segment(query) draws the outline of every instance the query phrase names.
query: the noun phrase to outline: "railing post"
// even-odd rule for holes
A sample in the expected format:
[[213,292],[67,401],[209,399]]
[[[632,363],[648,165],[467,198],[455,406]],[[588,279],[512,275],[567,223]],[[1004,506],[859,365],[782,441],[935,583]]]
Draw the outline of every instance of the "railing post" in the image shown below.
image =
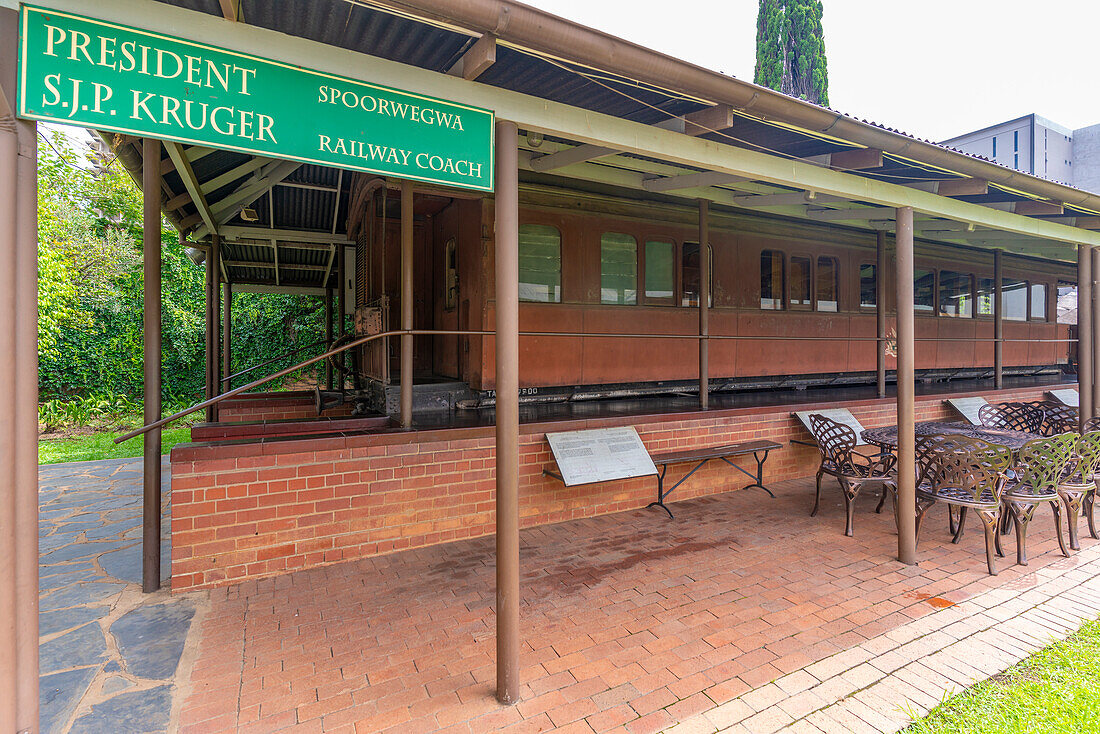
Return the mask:
[[709,404],[709,342],[707,338],[709,334],[710,266],[709,224],[709,200],[699,198],[699,252],[700,262],[699,271],[700,275],[699,332],[700,336],[699,345],[699,378],[700,408],[707,411]]
[[877,394],[879,398],[884,398],[886,394],[886,290],[885,282],[886,270],[886,233],[883,229],[877,232],[876,267],[875,287],[876,291],[876,325],[877,329],[876,356],[876,376]]
[[1003,386],[1003,251],[999,249],[994,249],[994,302],[993,306],[994,318],[994,370],[995,388],[1000,390]]
[[1084,245],[1078,245],[1078,306],[1077,310],[1079,405],[1080,428],[1083,432],[1085,423],[1093,414],[1093,334],[1093,314],[1091,306],[1093,300],[1091,247]]
[[[149,424],[161,418],[161,144],[158,139],[145,138],[143,142],[143,212],[144,300],[143,326],[144,338],[144,423]],[[161,540],[161,429],[157,428],[144,433],[143,554],[143,592],[150,593],[160,589]]]
[[[332,348],[333,338],[333,293],[331,287],[326,287],[325,296],[325,329],[326,351]],[[334,386],[334,380],[332,364],[330,360],[326,360],[325,377],[327,388],[330,392]]]
[[[228,377],[232,374],[232,285],[227,281],[222,283],[222,299],[223,303],[222,312],[222,369],[224,377]],[[221,385],[218,391],[219,394],[232,388],[232,380],[226,380]]]
[[496,603],[497,625],[497,698],[501,703],[512,704],[519,700],[519,554],[518,459],[519,319],[518,292],[518,180],[517,127],[515,123],[500,120],[496,127],[495,272],[496,430]]
[[915,491],[915,452],[914,331],[913,208],[901,207],[896,212],[896,293],[897,315],[897,375],[898,475],[897,498],[898,550],[899,561],[911,565],[916,564]]
[[[401,276],[400,288],[401,328],[410,331],[413,327],[414,301],[413,255],[414,245],[414,198],[413,185],[410,180],[402,179],[400,185],[401,227],[401,256],[400,260]],[[403,428],[411,428],[413,421],[413,391],[414,337],[410,334],[402,334],[400,340],[400,420]]]

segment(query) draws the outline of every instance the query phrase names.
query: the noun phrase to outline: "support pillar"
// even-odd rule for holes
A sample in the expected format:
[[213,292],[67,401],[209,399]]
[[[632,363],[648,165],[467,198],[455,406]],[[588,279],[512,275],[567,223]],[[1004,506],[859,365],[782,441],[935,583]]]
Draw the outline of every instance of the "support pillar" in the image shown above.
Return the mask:
[[[205,261],[205,385],[204,396],[206,400],[212,399],[217,393],[217,382],[215,365],[217,358],[215,344],[214,325],[216,317],[214,313],[214,306],[216,295],[216,267],[213,255],[214,249],[212,244],[207,250]],[[215,413],[214,406],[208,406],[205,412],[205,422],[213,422]]]
[[38,486],[37,423],[38,379],[37,350],[37,135],[35,123],[14,119],[15,82],[18,17],[15,11],[0,8],[0,259],[10,265],[0,271],[0,306],[8,317],[0,321],[0,367],[5,377],[0,383],[0,408],[8,417],[0,423],[0,555],[0,731],[38,732],[38,642],[39,638],[38,615]]
[[1078,356],[1079,406],[1080,427],[1083,432],[1085,422],[1093,415],[1094,406],[1093,401],[1093,315],[1091,305],[1093,300],[1091,247],[1084,245],[1078,245],[1078,321],[1077,325],[1078,337]]
[[1096,281],[1100,280],[1100,247],[1091,247],[1091,255],[1092,295],[1091,302],[1092,310],[1091,315],[1092,337],[1092,383],[1093,389],[1092,416],[1096,416],[1100,411],[1100,389],[1097,388],[1100,384],[1100,284]]
[[910,565],[916,565],[915,488],[915,446],[914,313],[913,208],[901,207],[896,212],[896,293],[897,315],[897,380],[898,476],[897,499],[898,557],[901,562]]
[[[222,368],[223,376],[227,377],[233,374],[232,369],[232,290],[230,282],[223,282],[222,287],[222,330],[221,334],[222,346]],[[227,391],[232,388],[231,380],[227,380],[220,386],[219,394]]]
[[[346,308],[345,302],[346,290],[345,286],[346,280],[346,248],[342,245],[337,245],[337,262],[338,284],[336,295],[337,302],[336,313],[336,329],[337,337],[345,336],[346,326],[345,312]],[[341,370],[335,377],[339,382],[339,390],[343,391],[346,384],[345,372]],[[337,356],[341,366],[347,367],[347,350]]]
[[994,370],[995,388],[1000,390],[1003,386],[1003,251],[997,248],[994,252],[994,302],[993,306],[994,320]]
[[[161,415],[161,196],[161,142],[146,137],[143,141],[143,217],[144,297],[143,329],[144,341],[144,421],[147,425],[160,419]],[[161,541],[161,428],[155,428],[143,434],[144,450],[143,535],[143,592],[150,593],[160,589]]]
[[[331,350],[333,342],[333,292],[331,287],[326,287],[325,298],[325,329],[326,351]],[[334,380],[332,364],[330,359],[326,359],[325,378],[327,389],[331,391],[334,387]]]
[[707,411],[709,403],[709,341],[706,337],[710,334],[708,321],[710,294],[710,254],[708,218],[709,212],[709,201],[701,198],[698,203],[699,209],[700,300],[699,307],[699,335],[704,338],[699,339],[699,380],[700,408]]
[[[400,291],[401,330],[413,330],[413,299],[414,201],[412,181],[403,179],[400,184],[401,227],[400,266],[401,270]],[[400,418],[402,427],[408,429],[412,427],[413,419],[413,363],[414,337],[410,334],[402,334],[400,338]]]
[[497,698],[501,703],[514,704],[519,700],[520,681],[519,676],[519,597],[518,416],[519,364],[518,249],[519,239],[517,126],[513,122],[499,121],[496,127],[495,273],[496,429],[496,532]]
[[[223,392],[222,373],[222,366],[219,359],[219,334],[220,306],[218,285],[221,279],[220,267],[221,257],[221,239],[219,234],[213,234],[211,248],[212,272],[210,296],[211,348],[209,357],[211,374],[212,397],[218,395]],[[219,405],[215,404],[208,409],[209,420],[216,422],[219,418]]]
[[886,291],[885,283],[886,265],[886,232],[880,229],[877,233],[877,251],[875,284],[876,292],[876,376],[877,394],[879,398],[884,398],[886,394]]

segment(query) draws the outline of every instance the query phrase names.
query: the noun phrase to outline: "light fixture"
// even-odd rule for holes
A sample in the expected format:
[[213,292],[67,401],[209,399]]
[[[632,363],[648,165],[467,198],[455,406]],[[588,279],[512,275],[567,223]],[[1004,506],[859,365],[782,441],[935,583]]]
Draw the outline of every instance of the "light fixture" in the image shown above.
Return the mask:
[[240,216],[242,220],[248,222],[255,222],[259,220],[259,216],[255,209],[250,207],[246,207],[241,209]]

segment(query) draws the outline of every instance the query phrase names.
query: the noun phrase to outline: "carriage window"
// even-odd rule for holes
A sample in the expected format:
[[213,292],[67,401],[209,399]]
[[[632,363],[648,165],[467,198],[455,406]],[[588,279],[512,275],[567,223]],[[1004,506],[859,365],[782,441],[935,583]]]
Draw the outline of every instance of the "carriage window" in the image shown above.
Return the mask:
[[789,302],[792,307],[809,307],[811,303],[811,258],[792,256],[790,260],[791,269],[790,282],[790,297]]
[[1056,315],[1057,323],[1076,323],[1077,288],[1075,284],[1059,281],[1057,288],[1057,311]]
[[[682,279],[682,293],[681,306],[699,307],[700,279],[700,260],[699,255],[700,249],[698,243],[684,242],[682,249],[681,267]],[[708,308],[713,306],[714,279],[713,256],[713,247],[708,247],[709,261],[709,291]]]
[[993,278],[978,278],[977,301],[977,313],[981,316],[990,316],[994,315],[995,286]]
[[860,307],[877,307],[877,266],[873,264],[862,264],[860,267]]
[[538,302],[561,302],[561,239],[559,231],[555,227],[544,225],[526,224],[519,227],[518,253],[519,257],[519,300]]
[[940,315],[969,318],[973,315],[972,275],[953,271],[940,271],[940,294],[939,303]]
[[1003,318],[1007,320],[1023,321],[1027,320],[1028,310],[1027,299],[1028,295],[1027,282],[1010,278],[1002,278],[1002,296]]
[[934,313],[935,307],[934,271],[916,269],[914,272],[914,311],[920,313]]
[[632,305],[637,304],[637,243],[634,237],[620,233],[604,233],[601,237],[601,304]]
[[666,299],[670,301],[674,295],[674,246],[672,242],[656,241],[646,241],[645,248],[644,283],[646,299]]
[[760,304],[762,309],[781,310],[785,307],[783,298],[785,277],[784,266],[784,256],[782,252],[773,250],[765,250],[761,252],[760,267],[760,276],[761,280],[760,291]]
[[1032,284],[1030,296],[1030,320],[1047,321],[1046,284]]
[[819,257],[817,263],[816,286],[816,311],[834,312],[838,311],[838,294],[839,290],[838,279],[838,267],[836,259],[831,257]]

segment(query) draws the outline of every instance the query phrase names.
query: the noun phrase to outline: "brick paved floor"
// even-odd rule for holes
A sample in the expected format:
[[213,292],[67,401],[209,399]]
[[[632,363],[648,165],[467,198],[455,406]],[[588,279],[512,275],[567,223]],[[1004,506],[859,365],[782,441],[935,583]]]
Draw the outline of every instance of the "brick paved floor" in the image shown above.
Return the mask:
[[[812,480],[777,484],[775,500],[753,490],[678,503],[671,521],[659,510],[639,510],[522,531],[523,701],[503,708],[494,701],[493,539],[478,539],[300,572],[213,591],[187,698],[179,714],[181,731],[422,732],[559,731],[715,731],[730,726],[759,734],[789,725],[807,731],[886,731],[905,724],[897,706],[927,707],[944,691],[1001,669],[1047,640],[1042,634],[1020,635],[978,668],[954,657],[914,670],[907,667],[973,633],[982,634],[1020,613],[1049,614],[1041,604],[1069,603],[1061,593],[1100,574],[1100,544],[1084,535],[1082,552],[1067,560],[1058,553],[1049,513],[1031,526],[1029,568],[1013,566],[1014,542],[1009,538],[999,577],[986,575],[981,529],[972,526],[959,546],[949,543],[945,509],[934,508],[926,526],[917,568],[898,564],[891,514],[874,515],[875,496],[860,498],[854,538],[845,538],[839,489],[829,484],[819,516],[811,519]],[[1063,635],[1074,626],[1061,618],[1040,629]],[[1080,607],[1078,618],[1094,616],[1098,605]]]

